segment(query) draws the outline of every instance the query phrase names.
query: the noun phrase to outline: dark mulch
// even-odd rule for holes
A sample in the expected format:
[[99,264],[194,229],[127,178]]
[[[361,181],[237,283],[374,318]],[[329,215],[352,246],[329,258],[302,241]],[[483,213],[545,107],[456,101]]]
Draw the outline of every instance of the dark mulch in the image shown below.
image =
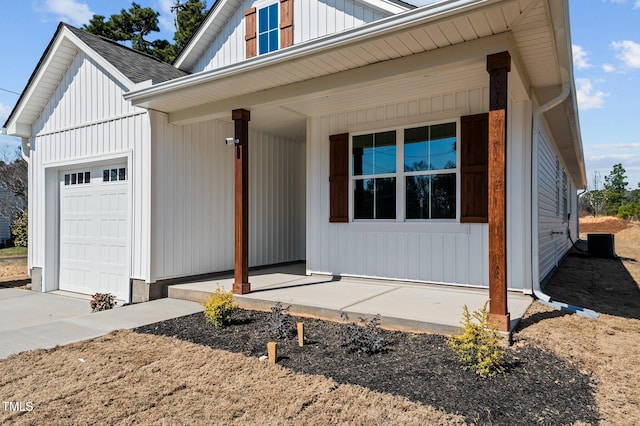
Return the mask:
[[372,355],[347,351],[339,335],[346,325],[314,319],[303,319],[306,339],[304,347],[300,348],[295,337],[275,340],[269,328],[268,313],[240,310],[234,316],[233,325],[217,329],[204,321],[204,316],[200,313],[142,327],[135,331],[174,337],[191,342],[254,357],[266,355],[266,342],[278,341],[278,364],[298,372],[324,375],[338,382],[360,385],[377,391],[395,394],[457,414],[465,416],[469,422],[480,424],[507,425],[567,425],[580,421],[590,424],[597,424],[598,420],[594,397],[594,384],[591,378],[582,374],[572,365],[531,345],[508,349],[506,372],[492,379],[484,379],[470,372],[462,370],[441,335],[419,334],[380,330],[388,346],[385,352]]

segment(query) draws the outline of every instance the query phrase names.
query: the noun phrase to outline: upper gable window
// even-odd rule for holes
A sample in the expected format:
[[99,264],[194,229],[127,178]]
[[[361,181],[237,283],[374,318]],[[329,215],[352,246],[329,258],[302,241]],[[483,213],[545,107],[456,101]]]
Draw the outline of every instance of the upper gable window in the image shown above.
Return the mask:
[[258,17],[257,21],[258,31],[258,54],[260,55],[274,51],[279,49],[279,15],[278,4],[277,2],[258,9]]

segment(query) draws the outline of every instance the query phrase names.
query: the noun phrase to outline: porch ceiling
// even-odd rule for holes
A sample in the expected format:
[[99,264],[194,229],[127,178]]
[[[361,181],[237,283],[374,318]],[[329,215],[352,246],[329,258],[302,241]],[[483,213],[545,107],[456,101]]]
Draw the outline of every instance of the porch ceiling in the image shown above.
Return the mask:
[[[192,75],[130,92],[126,97],[135,105],[168,113],[170,122],[180,124],[214,118],[228,118],[232,109],[245,108],[255,112],[252,116],[252,127],[274,128],[274,120],[288,122],[287,136],[304,135],[304,118],[328,110],[345,110],[358,103],[366,106],[368,94],[360,89],[376,87],[377,97],[385,90],[392,96],[401,96],[402,80],[413,80],[407,87],[436,77],[446,67],[449,78],[452,67],[485,60],[486,55],[506,50],[511,52],[519,84],[511,85],[511,91],[517,91],[516,96],[544,98],[551,93],[559,93],[564,83],[573,84],[567,6],[566,1],[534,0],[452,0],[439,2],[412,10],[347,31],[313,40],[225,67]],[[569,121],[577,125],[577,108],[570,100],[563,108],[558,107],[547,113],[555,137],[569,144],[565,151],[572,174],[577,182],[585,182],[585,177],[579,128],[565,131],[567,114],[575,118]],[[556,130],[553,122],[565,122]],[[575,99],[575,89],[570,98]]]
[[[198,115],[193,108],[223,102],[229,109],[260,105],[277,99],[264,97],[262,102],[255,96],[271,89],[282,88],[282,96],[292,96],[289,85],[310,81],[327,76],[336,76],[343,72],[460,44],[504,33],[511,32],[533,87],[561,85],[562,81],[555,52],[553,28],[546,12],[546,0],[458,0],[433,4],[403,13],[366,25],[244,61],[238,64],[200,73],[132,92],[127,97],[136,105],[169,113],[181,111]],[[432,66],[426,56],[421,72]],[[499,51],[503,46],[485,49],[491,53]],[[451,57],[448,62],[456,62],[459,58]],[[481,57],[485,52],[477,52],[476,57]],[[240,101],[253,101],[250,106]],[[252,100],[244,99],[251,94]]]

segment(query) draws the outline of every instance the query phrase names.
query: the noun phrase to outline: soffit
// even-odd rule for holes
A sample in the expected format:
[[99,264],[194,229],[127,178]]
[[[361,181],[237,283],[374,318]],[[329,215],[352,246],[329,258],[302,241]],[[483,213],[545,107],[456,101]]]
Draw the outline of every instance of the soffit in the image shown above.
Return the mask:
[[432,16],[421,15],[422,20],[406,19],[398,27],[383,31],[384,23],[411,17],[423,7],[372,23],[344,33],[340,42],[334,45],[329,43],[331,38],[322,38],[226,67],[175,80],[167,85],[157,85],[150,91],[141,90],[126,96],[137,105],[166,112],[171,112],[280,87],[339,73],[424,52],[429,52],[502,33],[511,32],[533,85],[561,85],[561,79],[554,53],[553,32],[548,21],[540,19],[540,13],[545,14],[544,3],[539,0],[487,1],[474,2],[462,10],[453,12],[436,10]]

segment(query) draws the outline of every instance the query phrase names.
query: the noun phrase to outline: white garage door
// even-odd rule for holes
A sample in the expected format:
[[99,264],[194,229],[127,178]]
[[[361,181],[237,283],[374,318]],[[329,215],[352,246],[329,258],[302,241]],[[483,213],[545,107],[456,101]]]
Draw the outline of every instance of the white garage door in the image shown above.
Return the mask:
[[125,301],[129,301],[129,280],[127,254],[128,240],[128,171],[125,165],[119,164],[60,172],[60,262],[59,289],[87,294],[104,293],[108,292]]

